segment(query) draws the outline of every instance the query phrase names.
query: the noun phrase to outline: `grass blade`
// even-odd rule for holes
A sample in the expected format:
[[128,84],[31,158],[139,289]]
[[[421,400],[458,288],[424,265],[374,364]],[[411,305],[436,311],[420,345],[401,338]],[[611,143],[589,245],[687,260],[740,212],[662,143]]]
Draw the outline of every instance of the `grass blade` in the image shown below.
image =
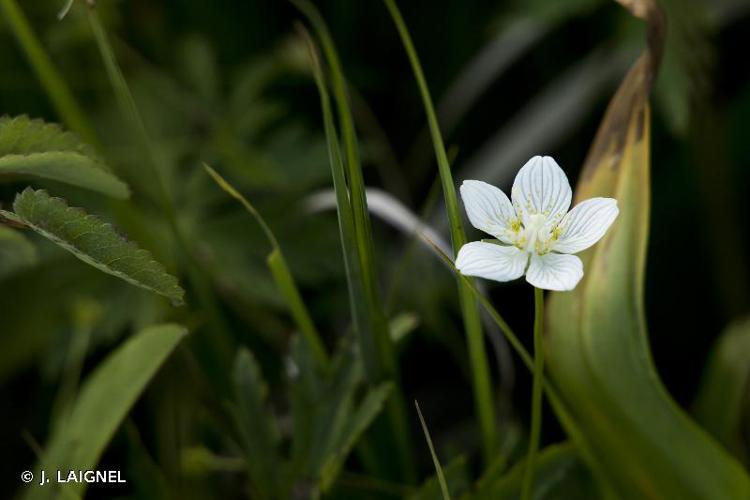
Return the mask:
[[[484,455],[486,462],[490,461],[497,444],[495,410],[488,361],[477,303],[462,281],[458,281],[459,295],[470,356],[475,403],[481,429]],[[449,161],[428,87],[414,46],[402,16],[394,0],[384,0],[397,28],[412,67],[424,105],[438,166],[449,222],[454,254],[467,242],[463,227]]]
[[[383,432],[390,437],[378,442],[383,445],[389,439],[394,439],[398,460],[384,459],[381,465],[393,475],[411,478],[415,476],[406,410],[398,379],[395,350],[386,321],[375,279],[375,265],[372,255],[372,240],[369,227],[370,223],[363,185],[360,193],[364,204],[364,212],[359,214],[352,208],[356,203],[353,188],[347,184],[328,92],[315,45],[309,35],[301,30],[308,45],[313,74],[320,96],[336,195],[340,231],[347,269],[348,284],[354,321],[367,376],[371,385],[389,381],[393,383],[393,396],[388,400],[386,413],[388,429]],[[305,0],[293,0],[294,4],[310,19],[324,43],[330,65],[332,60],[338,71],[333,70],[334,90],[338,89],[337,99],[343,122],[348,124],[348,133],[351,142],[356,140],[346,97],[343,77],[334,47],[323,21],[314,6]],[[361,171],[355,153],[354,166],[361,180]],[[387,448],[383,446],[383,458]],[[351,197],[348,188],[352,189]]]
[[432,440],[427,426],[418,403],[415,400],[415,405],[423,432],[429,448],[441,490],[444,500],[450,500],[450,495],[445,477],[438,458],[436,454]]
[[280,291],[285,298],[291,314],[301,332],[305,337],[311,348],[316,361],[323,370],[327,370],[329,366],[329,360],[319,333],[316,328],[306,307],[279,245],[277,239],[264,219],[251,203],[238,191],[210,166],[204,163],[204,168],[221,189],[240,202],[261,227],[272,247],[271,251],[267,258],[267,264]]
[[365,312],[369,325],[367,342],[375,355],[365,355],[365,367],[371,382],[378,382],[395,376],[397,369],[394,350],[388,332],[377,283],[371,226],[358,151],[357,140],[345,80],[337,52],[327,28],[317,9],[308,0],[291,0],[308,19],[313,27],[320,41],[330,70],[331,86],[337,110],[344,147],[344,166],[346,170],[346,177],[356,245],[355,246],[366,307]]

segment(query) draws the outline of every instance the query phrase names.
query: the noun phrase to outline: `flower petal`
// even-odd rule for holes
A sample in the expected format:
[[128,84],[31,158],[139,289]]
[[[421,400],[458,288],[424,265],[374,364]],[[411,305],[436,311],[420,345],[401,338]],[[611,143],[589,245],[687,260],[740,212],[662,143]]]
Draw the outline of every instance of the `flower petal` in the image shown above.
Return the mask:
[[461,247],[455,262],[456,267],[463,275],[480,277],[497,281],[504,282],[516,279],[523,275],[528,259],[528,254],[513,246],[505,246],[497,244],[484,242],[471,242]]
[[577,256],[564,254],[547,253],[543,255],[532,254],[530,264],[526,274],[526,280],[535,287],[549,290],[562,291],[573,290],[583,276],[583,267],[582,262]]
[[520,170],[515,178],[512,190],[513,206],[525,225],[529,224],[531,215],[543,214],[546,219],[545,225],[552,227],[558,224],[570,207],[572,196],[572,191],[565,173],[550,156],[534,156]]
[[584,201],[575,206],[561,221],[557,230],[559,234],[551,249],[557,252],[573,254],[589,248],[602,238],[619,213],[616,200],[611,198],[593,198]]
[[484,182],[475,180],[465,180],[460,189],[461,195],[468,218],[474,227],[499,239],[504,242],[510,244],[514,243],[513,232],[510,225],[517,217],[510,200],[499,188]]

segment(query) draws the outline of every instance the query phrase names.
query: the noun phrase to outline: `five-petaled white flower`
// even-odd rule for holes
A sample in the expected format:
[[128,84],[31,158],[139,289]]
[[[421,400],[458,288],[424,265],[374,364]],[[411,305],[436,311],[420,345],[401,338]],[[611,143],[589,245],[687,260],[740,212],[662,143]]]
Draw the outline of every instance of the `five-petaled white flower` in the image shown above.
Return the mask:
[[459,251],[455,264],[462,274],[504,282],[519,278],[525,274],[528,282],[538,288],[560,291],[573,290],[584,274],[581,260],[573,254],[585,250],[601,239],[619,213],[616,200],[611,198],[593,198],[583,201],[568,212],[572,197],[572,191],[566,175],[556,162],[549,156],[535,156],[522,167],[515,178],[511,193],[512,203],[500,189],[484,182],[473,180],[464,181],[460,191],[468,217],[474,227],[497,238],[497,242],[476,241],[466,244]]

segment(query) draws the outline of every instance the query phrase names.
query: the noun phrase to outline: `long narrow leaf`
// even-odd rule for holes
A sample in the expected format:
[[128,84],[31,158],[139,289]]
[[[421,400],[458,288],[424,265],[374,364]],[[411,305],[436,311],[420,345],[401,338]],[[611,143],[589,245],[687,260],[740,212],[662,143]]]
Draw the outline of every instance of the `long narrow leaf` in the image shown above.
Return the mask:
[[[172,324],[148,327],[130,339],[106,358],[86,380],[65,424],[52,436],[42,459],[42,466],[38,467],[53,475],[55,470],[94,470],[107,445],[126,416],[156,373],[177,345],[186,335],[186,330],[180,326]],[[53,476],[49,485],[27,488],[25,496],[26,500],[46,499],[51,497],[51,490],[62,486],[55,484]],[[65,498],[66,492],[82,496],[86,483],[66,483],[61,498]]]
[[[496,447],[496,420],[488,360],[484,342],[478,306],[470,291],[459,281],[459,295],[470,356],[475,403],[480,425],[486,461],[490,461]],[[422,69],[420,62],[404,20],[394,0],[384,0],[397,28],[413,70],[420,91],[428,122],[438,166],[450,226],[451,238],[455,254],[466,241],[450,165],[430,93]]]
[[418,403],[415,400],[415,405],[423,432],[428,445],[433,462],[443,498],[445,500],[450,500],[450,495],[449,491],[443,470],[438,458],[426,423]]

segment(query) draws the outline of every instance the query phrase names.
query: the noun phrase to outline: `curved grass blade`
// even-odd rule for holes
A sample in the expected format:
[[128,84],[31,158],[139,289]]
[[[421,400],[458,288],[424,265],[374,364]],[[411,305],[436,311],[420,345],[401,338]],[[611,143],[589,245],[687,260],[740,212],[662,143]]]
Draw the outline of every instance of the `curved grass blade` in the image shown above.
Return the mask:
[[316,328],[302,298],[276,238],[265,220],[249,201],[210,166],[204,163],[204,168],[221,189],[240,202],[252,217],[258,222],[272,247],[272,251],[267,258],[267,264],[280,291],[285,298],[293,318],[312,349],[314,357],[321,368],[327,370],[329,366],[329,360],[319,333]]
[[68,206],[64,200],[48,196],[46,191],[28,188],[17,195],[13,205],[14,213],[0,211],[0,214],[25,225],[72,253],[78,258],[104,272],[122,279],[132,284],[169,298],[174,305],[182,305],[184,293],[175,277],[167,273],[163,266],[154,260],[151,254],[116,233],[113,227],[94,216],[86,214],[82,209]]
[[0,178],[4,175],[31,177],[53,180],[93,190],[121,199],[127,198],[130,194],[127,185],[110,172],[102,160],[91,147],[81,142],[79,138],[72,133],[63,131],[59,126],[24,116],[12,118],[5,116],[0,118]]
[[[459,295],[470,356],[475,403],[481,429],[485,461],[490,462],[497,445],[496,419],[492,386],[478,306],[474,298],[463,282],[458,281]],[[394,0],[384,0],[398,30],[413,70],[420,92],[427,117],[441,180],[450,228],[453,249],[455,254],[466,243],[466,239],[457,200],[455,187],[447,154],[428,87],[414,46],[402,16]]]
[[611,102],[583,169],[577,191],[578,200],[601,195],[616,198],[620,207],[620,217],[601,242],[582,256],[587,275],[573,292],[552,294],[548,310],[547,348],[550,377],[594,454],[594,459],[621,498],[706,500],[720,498],[728,500],[750,498],[750,479],[737,462],[687,416],[670,397],[659,379],[649,351],[643,302],[643,288],[650,205],[650,113],[648,98],[661,53],[664,22],[654,2],[646,0],[622,0],[631,11],[649,22],[649,48],[631,69]]
[[[146,328],[128,340],[104,360],[86,380],[68,416],[52,436],[38,468],[53,474],[57,470],[94,470],[103,452],[124,419],[154,376],[187,332],[183,327],[173,324],[165,324]],[[24,497],[28,500],[51,498],[51,491],[58,486],[53,483],[54,477],[49,486],[28,488]],[[67,493],[83,495],[86,483],[65,483],[59,497],[65,499]]]
[[[372,257],[372,240],[369,231],[370,220],[365,201],[365,211],[359,217],[353,207],[355,202],[347,184],[328,92],[315,44],[303,28],[302,33],[307,42],[313,74],[320,97],[332,171],[334,189],[336,193],[338,217],[355,331],[358,338],[367,376],[372,385],[388,380],[394,383],[393,396],[388,401],[383,429],[375,425],[377,431],[395,441],[396,459],[381,460],[379,466],[385,474],[410,478],[416,475],[404,401],[398,379],[395,349],[389,332],[375,279],[375,263]],[[344,83],[335,49],[322,19],[314,6],[305,0],[292,0],[294,4],[308,16],[324,43],[329,64],[336,64],[337,72],[332,68],[335,81],[334,90],[338,89],[336,97],[343,120],[351,127],[352,140],[356,140],[346,97]],[[383,456],[393,451],[388,451],[387,440],[378,440]],[[358,163],[353,170],[360,170]],[[364,198],[364,186],[360,195]],[[364,274],[372,275],[369,280]]]

